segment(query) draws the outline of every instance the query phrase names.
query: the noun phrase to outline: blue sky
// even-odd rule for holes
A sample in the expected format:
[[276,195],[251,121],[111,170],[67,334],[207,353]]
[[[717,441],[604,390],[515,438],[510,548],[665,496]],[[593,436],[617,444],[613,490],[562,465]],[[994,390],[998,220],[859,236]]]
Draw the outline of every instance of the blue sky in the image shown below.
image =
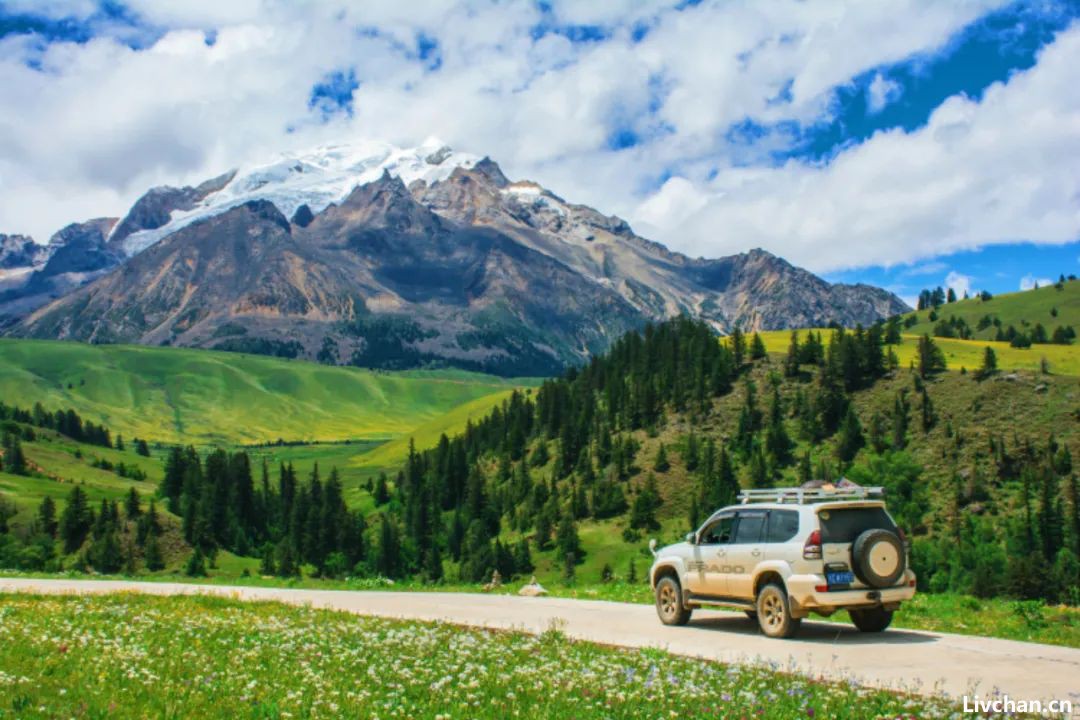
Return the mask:
[[314,1],[305,5],[255,0],[0,0],[0,127],[0,232],[29,232],[41,242],[64,223],[93,216],[121,214],[150,185],[198,182],[239,164],[272,160],[277,152],[371,137],[409,147],[434,136],[461,150],[494,157],[511,177],[534,179],[569,199],[627,218],[640,233],[689,254],[714,257],[760,246],[833,280],[872,282],[910,299],[923,287],[945,284],[1003,292],[1080,266],[1080,97],[1073,85],[1080,44],[1080,3],[1063,0],[937,2],[933,0],[834,3],[653,0],[502,2],[455,0],[429,3]]

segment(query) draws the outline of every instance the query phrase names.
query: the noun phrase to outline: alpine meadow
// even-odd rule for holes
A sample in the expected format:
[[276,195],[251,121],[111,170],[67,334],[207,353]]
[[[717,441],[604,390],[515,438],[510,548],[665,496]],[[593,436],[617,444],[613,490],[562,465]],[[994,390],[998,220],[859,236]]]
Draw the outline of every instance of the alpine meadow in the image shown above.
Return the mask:
[[1080,48],[1080,7],[1066,0],[886,1],[876,4],[435,0],[427,3],[186,3],[179,0],[0,0],[0,545],[0,718],[152,718],[852,718],[1074,717],[1080,692],[1080,101],[1074,87]]

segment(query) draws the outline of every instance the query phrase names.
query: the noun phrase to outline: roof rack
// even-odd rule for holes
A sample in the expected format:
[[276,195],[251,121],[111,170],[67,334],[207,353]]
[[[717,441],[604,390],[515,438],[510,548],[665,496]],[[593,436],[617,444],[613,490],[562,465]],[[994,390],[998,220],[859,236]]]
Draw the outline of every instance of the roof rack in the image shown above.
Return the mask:
[[872,487],[851,486],[835,488],[777,488],[742,490],[739,495],[739,503],[744,504],[763,502],[805,504],[821,502],[852,500],[883,499],[885,491],[883,487]]

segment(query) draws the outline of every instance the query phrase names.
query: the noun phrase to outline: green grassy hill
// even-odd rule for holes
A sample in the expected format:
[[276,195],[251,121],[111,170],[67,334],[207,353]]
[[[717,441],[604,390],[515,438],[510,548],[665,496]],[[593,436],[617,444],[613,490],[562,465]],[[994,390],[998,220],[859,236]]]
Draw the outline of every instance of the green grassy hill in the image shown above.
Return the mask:
[[993,339],[996,335],[997,326],[993,324],[977,330],[980,319],[989,316],[990,320],[999,319],[1002,327],[1014,326],[1019,332],[1040,323],[1050,332],[1059,325],[1071,325],[1075,328],[1080,328],[1080,281],[1067,281],[1063,283],[1043,287],[1033,290],[997,295],[986,301],[977,297],[945,304],[936,309],[937,320],[930,321],[930,309],[911,313],[905,318],[914,316],[918,322],[904,331],[919,335],[926,333],[933,334],[934,325],[939,321],[954,316],[965,321],[974,333],[973,338],[979,340]]
[[85,418],[106,424],[115,433],[167,443],[224,444],[252,444],[277,440],[332,441],[348,439],[388,439],[404,434],[458,406],[517,385],[515,381],[459,371],[423,371],[388,373],[255,356],[197,350],[0,339],[0,397],[8,404],[29,407],[38,401],[51,410],[73,408]]
[[[935,341],[945,355],[948,370],[959,372],[962,368],[972,372],[980,367],[986,346],[992,347],[997,355],[998,367],[1004,371],[1017,370],[1039,372],[1044,359],[1052,374],[1080,376],[1080,348],[1074,345],[1039,344],[1026,348],[1011,347],[1009,343],[986,340],[967,340],[937,337]],[[918,338],[922,335],[905,332],[900,345],[892,346],[902,367],[909,367],[915,356]],[[769,331],[760,333],[768,352],[781,354],[785,353],[790,343],[791,331]],[[818,328],[825,340],[832,331]],[[805,339],[806,331],[800,331],[800,338]]]

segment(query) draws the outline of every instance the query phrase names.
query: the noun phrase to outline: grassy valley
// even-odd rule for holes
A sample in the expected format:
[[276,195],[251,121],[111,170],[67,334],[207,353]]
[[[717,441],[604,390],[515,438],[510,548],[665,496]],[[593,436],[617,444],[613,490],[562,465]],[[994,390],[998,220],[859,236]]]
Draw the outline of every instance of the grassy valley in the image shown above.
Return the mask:
[[388,439],[404,434],[462,404],[519,385],[514,381],[456,370],[391,373],[240,354],[172,348],[0,339],[0,399],[11,405],[29,407],[39,402],[51,410],[72,408],[84,416],[106,424],[116,433],[164,443],[242,445],[277,441],[337,441],[349,439]]

